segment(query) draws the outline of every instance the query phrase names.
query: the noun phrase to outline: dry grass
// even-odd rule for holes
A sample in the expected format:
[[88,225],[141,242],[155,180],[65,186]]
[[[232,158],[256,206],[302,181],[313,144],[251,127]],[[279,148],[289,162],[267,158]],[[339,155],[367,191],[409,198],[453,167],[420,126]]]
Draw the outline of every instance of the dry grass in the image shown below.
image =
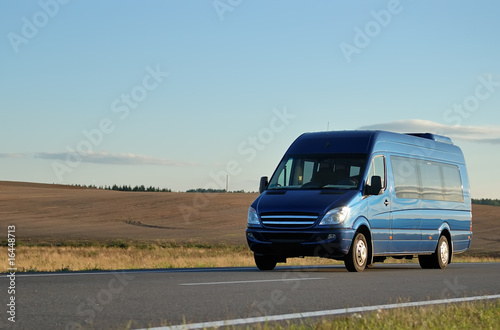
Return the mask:
[[[101,270],[134,269],[196,268],[203,267],[255,267],[252,253],[246,246],[238,245],[183,245],[139,243],[135,244],[126,243],[121,241],[115,241],[103,246],[96,243],[87,243],[87,246],[78,246],[82,243],[66,243],[61,246],[27,246],[21,245],[16,248],[16,265],[18,272],[37,272]],[[343,264],[343,262],[328,259],[314,258],[293,258],[287,260],[287,265],[322,265]],[[499,258],[483,257],[476,257],[464,255],[454,257],[454,262],[498,262]],[[418,259],[408,260],[400,260],[389,258],[385,263],[415,263]],[[4,245],[0,250],[0,255],[7,255],[7,249]],[[1,263],[0,272],[6,272],[7,263]]]
[[302,320],[297,320],[279,323],[257,324],[250,327],[234,327],[225,329],[253,329],[270,330],[293,329],[297,330],[310,329],[326,330],[327,329],[399,329],[498,329],[500,322],[500,300],[494,301],[486,301],[470,303],[465,303],[409,308],[403,308],[388,310],[379,310],[374,312],[361,314],[357,313],[348,316],[332,318],[325,318],[318,320],[313,318]]
[[[255,266],[252,253],[246,246],[231,246],[227,245],[217,246],[202,245],[198,246],[191,245],[177,246],[164,246],[152,244],[120,247],[86,246],[21,246],[16,248],[16,265],[18,272],[63,271],[134,269],[196,268],[203,267],[247,267]],[[308,258],[304,259],[290,259],[287,265],[332,264],[336,261],[316,258]],[[0,272],[6,272],[7,263],[1,263]],[[7,255],[7,248],[3,246],[0,250],[0,255]]]

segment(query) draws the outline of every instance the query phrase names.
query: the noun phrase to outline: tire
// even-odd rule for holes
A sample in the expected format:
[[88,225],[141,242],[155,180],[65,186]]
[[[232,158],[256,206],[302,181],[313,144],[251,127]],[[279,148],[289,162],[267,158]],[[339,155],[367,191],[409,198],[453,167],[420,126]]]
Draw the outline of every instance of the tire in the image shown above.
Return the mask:
[[268,271],[273,270],[276,266],[277,262],[275,258],[268,256],[262,255],[258,255],[254,254],[254,258],[256,265],[257,266],[259,270]]
[[450,251],[448,240],[443,234],[438,241],[438,247],[437,245],[436,251],[432,256],[433,256],[435,265],[437,269],[445,269],[447,266],[449,261]]
[[419,255],[418,257],[419,263],[422,269],[430,269],[435,268],[435,266],[432,260],[432,255]]
[[345,265],[346,269],[350,272],[362,272],[366,267],[368,263],[368,256],[369,254],[367,241],[365,237],[362,233],[357,233],[354,238],[349,251],[344,260]]
[[420,267],[424,269],[445,269],[449,262],[450,251],[449,246],[448,240],[446,236],[442,235],[439,240],[436,249],[434,253],[430,255],[418,255]]

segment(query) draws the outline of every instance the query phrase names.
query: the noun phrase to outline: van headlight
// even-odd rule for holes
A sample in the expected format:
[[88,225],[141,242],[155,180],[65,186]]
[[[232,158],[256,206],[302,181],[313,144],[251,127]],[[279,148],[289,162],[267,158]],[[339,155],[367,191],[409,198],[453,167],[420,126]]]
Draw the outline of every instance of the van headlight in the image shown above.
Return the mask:
[[325,215],[319,224],[320,225],[330,225],[341,224],[349,217],[350,209],[351,208],[344,206],[346,207],[336,208],[331,210],[325,214]]
[[256,211],[253,207],[250,207],[248,211],[247,226],[250,227],[261,227],[260,221]]

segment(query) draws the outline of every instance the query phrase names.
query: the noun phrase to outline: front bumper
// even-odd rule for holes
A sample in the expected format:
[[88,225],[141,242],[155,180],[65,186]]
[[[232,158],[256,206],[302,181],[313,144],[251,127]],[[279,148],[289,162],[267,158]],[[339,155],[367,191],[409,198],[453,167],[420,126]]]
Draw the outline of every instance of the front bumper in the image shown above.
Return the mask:
[[314,256],[338,259],[343,258],[349,251],[351,243],[355,233],[354,229],[333,229],[329,228],[299,231],[285,230],[270,230],[262,228],[247,228],[246,232],[247,242],[250,248],[254,253],[262,255],[269,255],[286,258],[291,257],[297,257]]

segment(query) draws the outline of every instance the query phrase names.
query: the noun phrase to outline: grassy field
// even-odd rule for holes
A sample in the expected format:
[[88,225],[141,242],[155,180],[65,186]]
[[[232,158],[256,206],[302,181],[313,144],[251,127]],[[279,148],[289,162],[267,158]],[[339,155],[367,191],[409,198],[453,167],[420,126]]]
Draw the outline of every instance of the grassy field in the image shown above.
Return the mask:
[[[263,330],[282,330],[286,329],[297,330],[326,330],[330,329],[341,330],[358,329],[362,330],[409,329],[423,330],[432,329],[454,330],[459,329],[498,329],[500,322],[500,300],[488,300],[486,301],[455,303],[449,304],[379,310],[371,312],[350,314],[343,316],[316,318],[308,318],[297,320],[258,323],[245,326],[229,326],[218,329],[238,330],[242,329]],[[130,324],[124,324],[122,329],[131,329]],[[172,326],[166,323],[161,326]]]
[[[236,267],[255,266],[252,252],[245,245],[225,245],[187,244],[177,245],[169,243],[160,244],[144,243],[131,244],[120,241],[116,241],[103,245],[96,243],[84,243],[70,242],[57,246],[38,244],[34,246],[21,245],[16,248],[16,265],[18,272],[59,271],[104,270],[137,269],[193,268],[210,267]],[[288,265],[324,264],[331,264],[336,261],[316,258],[308,258],[306,259],[291,259]],[[0,272],[6,272],[7,263],[0,265]],[[7,247],[1,247],[0,253],[7,255]]]
[[362,314],[354,314],[349,316],[330,318],[324,318],[320,320],[310,319],[275,324],[275,323],[255,325],[246,328],[267,330],[276,329],[295,329],[293,330],[312,329],[322,330],[331,329],[363,329],[371,330],[382,329],[498,329],[500,324],[500,301],[492,301],[431,306],[399,309],[381,310],[374,312]]

